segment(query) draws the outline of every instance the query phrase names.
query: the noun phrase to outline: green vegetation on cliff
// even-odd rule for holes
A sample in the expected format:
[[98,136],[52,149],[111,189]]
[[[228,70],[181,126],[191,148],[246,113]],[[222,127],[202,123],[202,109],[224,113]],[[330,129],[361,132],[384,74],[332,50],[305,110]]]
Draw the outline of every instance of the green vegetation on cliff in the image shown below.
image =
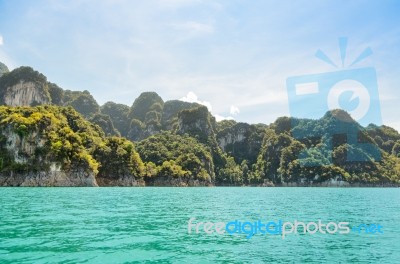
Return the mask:
[[86,90],[82,92],[66,90],[64,93],[63,100],[63,105],[67,106],[71,106],[84,116],[84,117],[89,118],[95,115],[96,114],[100,113],[100,108],[98,104],[91,94],[87,91]]
[[7,159],[2,162],[2,171],[11,170],[16,166],[20,169],[27,170],[48,170],[51,162],[55,162],[60,164],[62,169],[69,170],[71,166],[78,165],[83,165],[85,168],[97,173],[100,164],[92,157],[93,150],[98,146],[102,144],[104,134],[99,127],[93,125],[89,122],[81,117],[72,107],[68,108],[61,108],[53,106],[23,107],[11,107],[0,106],[0,132],[2,136],[1,154],[10,157],[15,157],[14,160]]
[[130,109],[128,106],[122,104],[118,104],[113,102],[108,102],[101,106],[101,113],[107,115],[112,119],[113,125],[118,131],[122,136],[126,136],[129,130],[128,114]]
[[3,70],[4,74],[0,78],[0,104],[13,101],[12,105],[18,105],[18,97],[12,91],[17,83],[20,90],[27,89],[32,94],[32,85],[24,87],[26,82],[35,83],[35,96],[43,102],[30,101],[32,105],[42,104],[35,107],[0,107],[0,176],[11,172],[50,171],[56,165],[66,172],[78,167],[97,175],[99,185],[136,185],[150,184],[180,185],[253,185],[316,184],[340,181],[349,183],[395,185],[400,185],[400,134],[391,127],[371,125],[365,128],[361,126],[344,111],[333,109],[317,120],[280,117],[271,125],[238,123],[232,120],[217,122],[205,106],[174,100],[164,102],[156,92],[143,92],[131,106],[109,102],[100,107],[89,91],[64,90],[55,84],[48,82],[45,76],[28,67],[21,67],[10,72]]
[[57,167],[64,171],[72,171],[78,168],[102,177],[116,177],[122,173],[125,177],[139,178],[143,176],[143,164],[132,143],[122,138],[106,138],[101,128],[87,121],[71,107],[61,107],[48,105],[33,107],[12,107],[0,106],[0,175],[7,175],[12,172],[50,171],[52,166]]
[[[1,75],[0,80],[0,104],[5,104],[6,100],[7,92],[10,92],[10,88],[19,84],[30,83],[34,85],[37,90],[37,94],[40,94],[41,100],[42,102],[40,102],[33,100],[30,102],[30,106],[38,105],[44,102],[51,102],[51,99],[47,79],[44,75],[34,70],[30,67],[20,67],[10,72],[5,72]],[[13,97],[16,95],[10,95]]]
[[4,64],[1,62],[0,63],[0,78],[4,73],[8,73],[9,71],[8,67]]
[[[380,148],[370,135],[374,135],[377,131],[381,131],[382,127],[373,129],[364,129],[345,112],[340,110],[329,111],[322,119],[314,120],[287,118],[280,118],[267,129],[261,150],[256,163],[256,179],[261,180],[265,179],[274,183],[293,182],[322,182],[330,180],[343,180],[350,183],[381,184],[400,183],[400,173],[399,166],[394,164],[400,164],[400,159],[392,154],[392,149],[385,150]],[[391,131],[390,140],[395,140],[398,136],[398,132]]]
[[213,181],[215,176],[214,173],[214,165],[211,153],[210,148],[200,143],[194,138],[187,135],[177,135],[170,132],[163,132],[163,133],[152,136],[142,141],[137,144],[137,151],[145,162],[150,162],[163,168],[158,170],[157,174],[165,174],[164,168],[175,165],[176,168],[170,176],[181,175],[185,175],[192,176],[197,179],[209,181]]

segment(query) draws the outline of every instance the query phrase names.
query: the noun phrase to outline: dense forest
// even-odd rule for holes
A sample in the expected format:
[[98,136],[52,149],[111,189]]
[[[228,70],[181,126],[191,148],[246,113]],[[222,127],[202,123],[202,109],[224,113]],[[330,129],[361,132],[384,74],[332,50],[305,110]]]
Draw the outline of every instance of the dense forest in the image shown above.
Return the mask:
[[331,182],[345,182],[349,185],[371,185],[398,186],[400,182],[400,134],[391,127],[371,125],[363,127],[342,110],[331,110],[318,120],[281,117],[271,124],[250,124],[226,120],[217,122],[205,106],[176,100],[164,101],[156,92],[145,92],[135,99],[131,106],[110,102],[100,106],[88,91],[75,91],[65,90],[47,80],[45,76],[29,67],[20,67],[10,72],[5,65],[0,63],[0,110],[0,182],[4,185],[18,185],[6,180],[12,175],[23,175],[54,170],[55,165],[59,170],[74,172],[77,168],[92,173],[100,186],[121,185],[162,185],[172,186],[253,185],[257,186],[316,185]]

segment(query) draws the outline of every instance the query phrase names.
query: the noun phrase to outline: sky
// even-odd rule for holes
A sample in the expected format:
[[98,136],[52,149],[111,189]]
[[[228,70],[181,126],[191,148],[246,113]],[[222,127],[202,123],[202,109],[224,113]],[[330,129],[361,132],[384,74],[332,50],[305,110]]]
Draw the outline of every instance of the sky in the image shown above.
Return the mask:
[[[30,66],[47,76],[48,80],[68,90],[89,90],[100,104],[110,101],[131,105],[142,92],[155,91],[165,100],[178,99],[205,104],[218,120],[225,118],[252,123],[270,123],[280,116],[297,116],[291,109],[286,81],[290,77],[372,67],[376,70],[380,106],[383,123],[400,130],[400,120],[398,116],[400,71],[400,2],[387,0],[377,1],[354,1],[326,0],[322,1],[248,0],[157,0],[135,1],[114,0],[60,1],[46,0],[28,1],[18,0],[10,1],[0,0],[0,61],[12,69],[22,66]],[[342,66],[338,39],[347,38],[346,56]],[[349,65],[368,47],[372,54],[353,66]],[[322,51],[338,68],[314,56],[317,50]],[[314,102],[328,100],[316,93]]]

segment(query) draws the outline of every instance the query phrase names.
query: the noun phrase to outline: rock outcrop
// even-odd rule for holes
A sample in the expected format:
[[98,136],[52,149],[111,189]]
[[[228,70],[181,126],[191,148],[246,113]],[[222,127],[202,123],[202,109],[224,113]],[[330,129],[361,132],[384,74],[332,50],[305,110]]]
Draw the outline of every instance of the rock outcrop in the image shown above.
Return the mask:
[[1,76],[0,81],[0,104],[11,106],[32,106],[49,104],[51,103],[51,99],[48,86],[47,78],[43,75],[29,67],[21,67],[12,71]]
[[164,105],[161,122],[163,129],[168,130],[173,130],[176,123],[177,122],[179,113],[184,110],[187,110],[201,106],[200,104],[187,102],[176,100],[165,101]]
[[69,171],[63,171],[56,167],[52,167],[55,168],[47,171],[14,172],[13,171],[4,173],[0,173],[0,186],[41,187],[94,187],[98,186],[94,173],[80,168],[73,169]]
[[223,151],[233,157],[240,164],[243,160],[247,160],[251,163],[255,163],[263,141],[265,126],[259,125],[252,125],[245,123],[237,123],[229,127],[228,127],[217,133],[217,140],[218,144]]
[[45,152],[44,150],[49,142],[44,135],[37,130],[28,131],[23,128],[18,127],[17,132],[11,124],[1,129],[0,137],[2,138],[1,156],[0,161],[3,169],[0,173],[0,186],[92,186],[98,186],[96,180],[94,171],[88,168],[74,164],[66,168],[62,169],[60,163],[55,161],[51,155],[40,155],[40,152]]
[[177,126],[177,134],[187,134],[198,139],[200,143],[208,144],[211,137],[215,141],[215,120],[208,111],[207,107],[203,106],[200,106],[195,108],[181,111],[178,115]]
[[133,177],[130,175],[125,175],[127,176],[111,177],[97,177],[96,179],[98,186],[104,187],[109,186],[129,187],[138,187],[145,186],[145,181],[141,178],[137,179]]
[[132,143],[123,138],[115,137],[105,137],[100,128],[90,123],[71,108],[52,106],[26,107],[10,107],[0,106],[0,186],[99,186],[139,186],[144,184],[142,174],[143,164]]
[[3,99],[5,105],[12,106],[33,106],[37,105],[50,104],[51,102],[49,95],[45,93],[43,93],[44,87],[39,87],[41,86],[32,82],[22,82],[6,88]]
[[174,187],[190,187],[209,186],[213,186],[213,184],[209,181],[196,179],[193,177],[176,178],[172,177],[158,177],[147,182],[147,185],[150,186]]

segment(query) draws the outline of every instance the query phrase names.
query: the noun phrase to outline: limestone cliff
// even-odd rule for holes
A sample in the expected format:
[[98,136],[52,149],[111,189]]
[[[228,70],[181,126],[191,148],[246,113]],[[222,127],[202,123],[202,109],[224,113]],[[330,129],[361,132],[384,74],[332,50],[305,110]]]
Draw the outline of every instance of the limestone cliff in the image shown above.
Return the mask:
[[63,171],[56,168],[58,167],[52,167],[56,170],[41,171],[17,172],[12,172],[0,173],[0,186],[5,186],[38,187],[79,187],[77,186],[86,187],[94,187],[98,186],[95,177],[94,173],[86,171],[81,168],[76,169],[68,171]]
[[158,177],[147,181],[147,185],[150,186],[174,187],[190,187],[209,186],[213,186],[212,182],[211,181],[195,179],[194,177],[183,177],[179,178],[169,177]]
[[21,82],[11,86],[7,87],[3,97],[4,104],[10,106],[30,106],[46,104],[50,104],[51,100],[48,94],[44,93],[44,88],[39,85],[32,82]]
[[[302,185],[343,186],[342,182],[382,186],[400,185],[400,134],[390,127],[371,125],[364,128],[343,111],[332,110],[319,120],[300,119],[291,117],[281,117],[270,125],[238,123],[232,120],[217,123],[205,106],[175,100],[166,102],[154,92],[144,92],[136,99],[131,107],[110,102],[100,107],[89,91],[68,91],[48,82],[45,76],[29,67],[21,67],[9,72],[6,66],[0,63],[0,104],[11,107],[0,106],[0,185],[11,186],[124,186],[160,185],[164,186],[223,185],[273,185],[277,186]],[[120,135],[138,143],[118,138],[111,139],[105,136]]]
[[247,160],[251,163],[255,163],[256,160],[261,147],[262,142],[264,135],[265,126],[261,125],[252,125],[245,123],[236,123],[222,130],[217,133],[217,141],[222,150],[234,158],[240,164],[243,160]]
[[0,104],[4,104],[10,106],[31,106],[49,104],[51,103],[51,98],[49,92],[47,78],[43,75],[29,67],[21,67],[12,71],[1,76],[0,81]]
[[104,140],[104,144],[95,150],[93,154],[95,159],[101,164],[98,175],[97,175],[96,179],[99,186],[144,186],[143,173],[144,165],[139,155],[136,151],[133,143],[121,137],[109,137]]
[[179,113],[184,110],[187,110],[201,106],[202,105],[200,105],[196,103],[192,103],[176,100],[171,100],[165,102],[162,115],[161,123],[164,129],[167,130],[173,130],[176,123],[177,122]]
[[202,143],[209,143],[211,138],[211,140],[215,141],[215,134],[214,132],[215,120],[208,111],[208,109],[204,106],[200,106],[195,108],[181,111],[178,115],[177,126],[177,134],[187,134],[196,138]]
[[[73,164],[69,169],[62,169],[61,164],[48,155],[39,155],[46,146],[47,141],[43,134],[35,131],[23,135],[15,131],[11,125],[1,130],[2,146],[2,156],[0,160],[3,169],[0,173],[0,186],[97,186],[95,175],[93,171],[77,164]],[[5,163],[10,163],[7,169]]]
[[96,179],[98,186],[105,187],[110,186],[129,187],[141,187],[145,186],[145,181],[141,178],[136,179],[136,178],[129,176],[131,175],[125,175],[127,176],[116,177],[118,178],[106,177],[108,178],[101,177],[97,177]]
[[153,92],[144,92],[137,98],[130,109],[126,110],[126,106],[108,103],[102,107],[102,111],[107,114],[109,114],[112,121],[118,124],[118,128],[122,135],[133,141],[140,141],[157,134],[164,130],[174,130],[178,125],[179,118],[178,117],[181,111],[192,109],[201,106],[196,103],[190,103],[177,100],[173,100],[164,102],[160,96]]
[[122,138],[107,138],[98,126],[93,125],[71,108],[51,106],[27,107],[12,107],[0,106],[0,186],[125,186],[132,186],[143,185],[142,174],[143,164],[132,143]]

